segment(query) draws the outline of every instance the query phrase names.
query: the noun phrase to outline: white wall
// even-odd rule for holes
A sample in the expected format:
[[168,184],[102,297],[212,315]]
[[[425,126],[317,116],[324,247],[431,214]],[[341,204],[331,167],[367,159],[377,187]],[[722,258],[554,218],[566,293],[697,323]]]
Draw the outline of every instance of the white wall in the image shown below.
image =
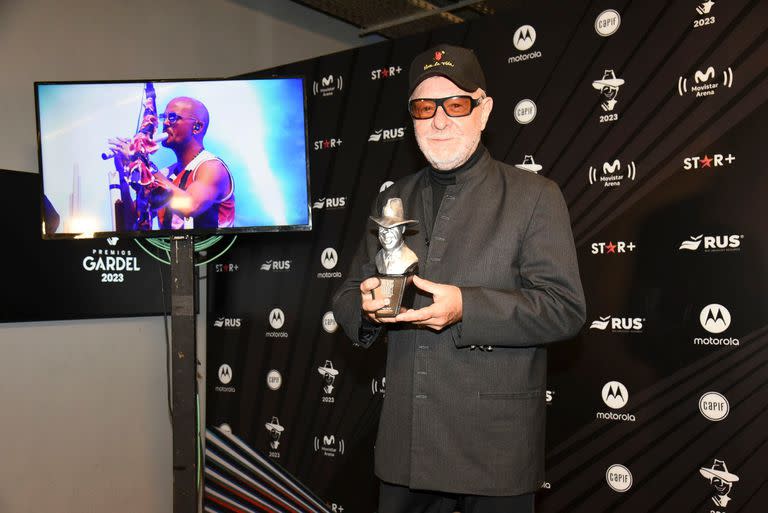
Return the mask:
[[[171,433],[166,404],[165,344],[161,317],[36,323],[0,324],[0,513],[54,512],[168,513],[172,511]],[[0,168],[37,172],[33,82],[37,80],[78,80],[230,76],[375,42],[378,38],[359,39],[355,28],[286,0],[0,0]],[[199,335],[204,335],[204,322],[199,322]],[[12,294],[0,284],[0,294]]]

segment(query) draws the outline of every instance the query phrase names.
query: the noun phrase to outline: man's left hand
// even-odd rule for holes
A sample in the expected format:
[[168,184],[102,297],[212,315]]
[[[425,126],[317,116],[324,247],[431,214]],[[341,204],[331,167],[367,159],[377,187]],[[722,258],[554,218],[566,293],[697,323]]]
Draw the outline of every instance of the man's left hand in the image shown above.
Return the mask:
[[461,320],[463,312],[463,306],[461,290],[456,286],[432,282],[414,275],[413,280],[414,285],[433,296],[433,303],[426,307],[415,310],[411,309],[397,315],[395,319],[398,322],[406,322],[427,327],[439,331]]

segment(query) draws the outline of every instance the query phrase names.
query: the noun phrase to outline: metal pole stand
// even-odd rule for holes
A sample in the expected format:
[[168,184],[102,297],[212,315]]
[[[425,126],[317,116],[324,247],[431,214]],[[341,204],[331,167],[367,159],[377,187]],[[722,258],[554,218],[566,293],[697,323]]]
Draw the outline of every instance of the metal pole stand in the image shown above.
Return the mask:
[[196,342],[195,309],[196,303],[194,265],[194,238],[188,235],[171,237],[171,341],[172,393],[173,479],[173,513],[196,513],[198,504],[197,493],[197,420],[196,401],[197,397],[196,370]]

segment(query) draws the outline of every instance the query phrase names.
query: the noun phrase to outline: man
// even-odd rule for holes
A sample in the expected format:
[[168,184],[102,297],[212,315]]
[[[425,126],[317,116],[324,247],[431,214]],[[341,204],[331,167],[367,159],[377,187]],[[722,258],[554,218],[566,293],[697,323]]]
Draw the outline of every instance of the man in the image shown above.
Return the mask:
[[461,508],[464,513],[533,512],[533,494],[543,483],[546,373],[546,344],[573,336],[585,320],[585,306],[567,208],[558,187],[548,179],[493,160],[479,140],[494,103],[485,93],[485,78],[473,51],[443,44],[416,57],[410,70],[410,109],[417,143],[430,165],[379,194],[373,213],[391,197],[402,198],[407,216],[419,220],[420,231],[405,235],[406,243],[419,257],[419,275],[412,279],[419,292],[412,307],[391,318],[375,318],[375,311],[385,306],[386,299],[374,300],[370,291],[380,282],[375,275],[376,238],[368,232],[354,259],[349,276],[334,298],[334,317],[356,343],[366,347],[388,331],[387,386],[375,448],[375,471],[381,482],[379,513],[449,513]]
[[414,252],[404,244],[403,238],[406,225],[417,223],[404,218],[401,198],[390,198],[383,208],[381,217],[372,216],[369,218],[378,225],[378,238],[383,248],[376,254],[375,261],[377,269],[381,274],[400,275],[412,270],[418,264],[418,258]]
[[[150,200],[154,208],[158,207],[158,198],[162,198],[163,208],[158,211],[159,229],[208,228],[234,227],[235,200],[234,195],[234,181],[230,172],[222,160],[204,148],[203,140],[209,126],[209,112],[202,102],[188,97],[179,97],[171,100],[160,117],[163,121],[163,131],[168,137],[161,143],[175,153],[177,162],[167,169],[154,174],[159,190],[154,191]],[[131,141],[122,137],[108,141],[116,154],[115,164],[118,169],[126,164],[129,155],[128,146]]]

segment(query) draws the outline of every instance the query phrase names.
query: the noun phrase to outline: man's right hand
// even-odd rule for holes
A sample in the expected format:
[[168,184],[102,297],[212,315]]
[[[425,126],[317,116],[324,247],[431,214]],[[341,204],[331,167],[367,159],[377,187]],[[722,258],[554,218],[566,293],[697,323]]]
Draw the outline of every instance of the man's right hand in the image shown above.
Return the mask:
[[[390,323],[397,322],[394,317],[382,318],[378,318],[374,315],[376,311],[390,304],[390,300],[387,298],[374,299],[372,291],[380,285],[380,280],[376,277],[372,277],[363,281],[360,285],[362,308],[364,314],[372,323]],[[401,307],[400,313],[404,313],[405,309]]]
[[125,167],[130,161],[130,156],[129,146],[131,142],[131,138],[115,137],[108,140],[110,149],[115,153],[114,162],[115,168],[121,175],[125,172]]

